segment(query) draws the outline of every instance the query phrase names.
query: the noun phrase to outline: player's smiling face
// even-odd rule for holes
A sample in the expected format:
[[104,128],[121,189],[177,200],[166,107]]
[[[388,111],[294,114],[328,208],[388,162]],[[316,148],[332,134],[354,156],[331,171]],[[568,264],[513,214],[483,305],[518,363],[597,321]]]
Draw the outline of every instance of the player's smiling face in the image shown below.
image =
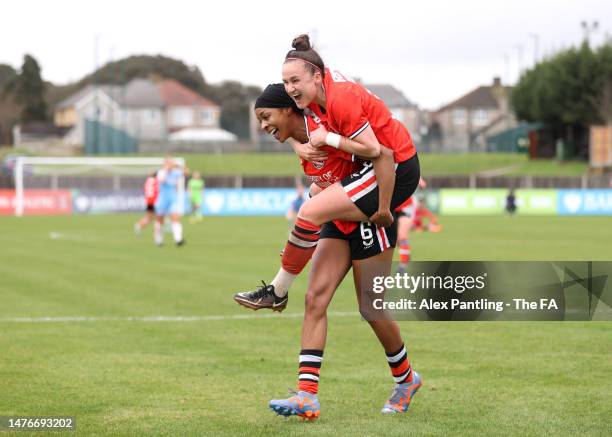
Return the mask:
[[291,118],[294,112],[289,108],[257,108],[255,111],[256,116],[260,124],[261,129],[272,135],[280,142],[286,141],[291,136]]
[[322,82],[321,73],[317,71],[314,75],[305,67],[305,63],[299,60],[286,62],[283,66],[282,76],[286,92],[295,102],[300,109],[304,109],[316,98],[318,87]]

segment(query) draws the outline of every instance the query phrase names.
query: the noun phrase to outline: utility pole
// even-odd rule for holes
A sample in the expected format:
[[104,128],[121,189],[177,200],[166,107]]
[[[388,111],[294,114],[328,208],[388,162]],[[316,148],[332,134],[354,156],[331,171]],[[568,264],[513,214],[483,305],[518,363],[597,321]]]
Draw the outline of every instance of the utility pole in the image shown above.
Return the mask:
[[99,98],[98,93],[99,91],[97,82],[98,82],[96,74],[98,70],[99,66],[99,42],[101,35],[97,33],[94,37],[94,71],[92,79],[93,79],[94,101],[93,140],[92,147],[93,150],[91,150],[92,154],[99,154],[99,114],[100,116]]
[[534,45],[534,65],[538,64],[539,58],[539,41],[540,37],[539,34],[533,33],[528,34],[533,41]]
[[511,83],[510,76],[510,58],[509,56],[506,52],[503,56],[504,60],[505,72],[504,71],[505,81],[508,85],[509,84]]
[[518,56],[518,74],[517,83],[520,78],[522,74],[523,68],[523,53],[524,47],[522,44],[518,44],[514,46],[517,50]]
[[583,21],[582,20],[581,25],[583,32],[583,36],[584,40],[587,44],[588,45],[590,41],[590,38],[591,34],[597,31],[599,27],[599,25],[598,21],[586,22],[588,21]]

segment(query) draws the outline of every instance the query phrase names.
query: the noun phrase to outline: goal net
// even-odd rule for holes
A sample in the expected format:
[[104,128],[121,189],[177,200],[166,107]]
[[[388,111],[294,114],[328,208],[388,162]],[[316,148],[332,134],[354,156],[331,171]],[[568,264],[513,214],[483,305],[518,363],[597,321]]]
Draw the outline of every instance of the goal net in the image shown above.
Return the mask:
[[[15,187],[14,214],[19,217],[29,212],[28,203],[28,193],[44,190],[55,192],[94,193],[132,193],[132,195],[142,195],[144,182],[147,176],[158,170],[163,166],[164,158],[90,157],[17,157],[14,166],[14,179]],[[179,202],[181,206],[185,203],[185,190],[184,179],[180,179],[178,188]],[[179,166],[184,167],[185,163],[183,158],[172,158]]]

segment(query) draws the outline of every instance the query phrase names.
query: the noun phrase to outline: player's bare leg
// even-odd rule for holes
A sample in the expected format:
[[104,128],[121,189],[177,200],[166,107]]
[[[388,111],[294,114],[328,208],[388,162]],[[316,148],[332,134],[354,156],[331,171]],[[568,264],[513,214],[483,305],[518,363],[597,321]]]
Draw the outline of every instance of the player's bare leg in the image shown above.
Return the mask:
[[397,242],[400,260],[398,266],[398,272],[403,273],[406,271],[409,260],[410,262],[411,252],[411,248],[409,240],[409,234],[412,222],[412,218],[406,215],[402,215],[397,219],[398,233]]
[[171,227],[174,241],[177,246],[182,246],[185,242],[183,235],[183,228],[180,220],[181,216],[175,213],[170,214],[171,223]]
[[406,412],[414,395],[422,384],[420,375],[412,370],[400,331],[398,323],[387,314],[373,308],[372,303],[375,298],[380,298],[384,295],[373,293],[372,288],[374,277],[389,276],[391,271],[391,266],[393,255],[393,248],[390,248],[376,256],[362,260],[354,260],[352,264],[357,298],[361,314],[367,320],[382,346],[385,352],[395,385],[391,396],[382,409],[383,414]]
[[164,220],[164,216],[156,216],[155,218],[154,227],[154,231],[153,235],[154,237],[154,241],[157,246],[162,246],[163,244],[163,232]]
[[297,415],[307,419],[316,419],[320,413],[320,405],[317,397],[319,377],[327,333],[327,309],[336,289],[350,268],[350,249],[347,241],[338,239],[326,239],[321,241],[314,255],[305,302],[305,311],[302,332],[302,347],[300,352],[299,361],[298,391],[288,398],[270,401],[269,407],[278,414],[285,416]]

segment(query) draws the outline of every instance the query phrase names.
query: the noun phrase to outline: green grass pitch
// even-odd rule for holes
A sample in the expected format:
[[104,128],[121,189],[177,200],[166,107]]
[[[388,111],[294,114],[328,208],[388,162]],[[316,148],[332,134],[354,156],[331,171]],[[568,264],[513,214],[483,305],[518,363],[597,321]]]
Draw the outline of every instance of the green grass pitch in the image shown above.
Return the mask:
[[[401,327],[414,367],[423,375],[424,385],[405,416],[385,417],[379,412],[393,385],[383,352],[368,327],[356,314],[355,293],[350,280],[344,282],[334,298],[320,386],[321,418],[314,423],[276,417],[267,409],[267,400],[284,396],[295,385],[306,274],[294,285],[286,312],[274,316],[244,310],[231,301],[232,292],[256,286],[260,279],[269,280],[277,268],[288,225],[282,218],[207,218],[198,225],[185,224],[186,247],[176,248],[168,240],[163,248],[153,246],[149,228],[138,238],[131,232],[136,215],[0,218],[0,415],[76,415],[78,435],[481,435],[608,435],[612,427],[612,322],[520,323],[473,322],[467,323],[402,322]],[[612,260],[612,235],[609,218],[498,217],[442,217],[443,233],[412,236],[414,260]],[[97,317],[96,321],[39,322],[39,317]],[[128,320],[148,316],[199,317],[190,321]],[[12,320],[20,317],[33,319],[24,323]]]

